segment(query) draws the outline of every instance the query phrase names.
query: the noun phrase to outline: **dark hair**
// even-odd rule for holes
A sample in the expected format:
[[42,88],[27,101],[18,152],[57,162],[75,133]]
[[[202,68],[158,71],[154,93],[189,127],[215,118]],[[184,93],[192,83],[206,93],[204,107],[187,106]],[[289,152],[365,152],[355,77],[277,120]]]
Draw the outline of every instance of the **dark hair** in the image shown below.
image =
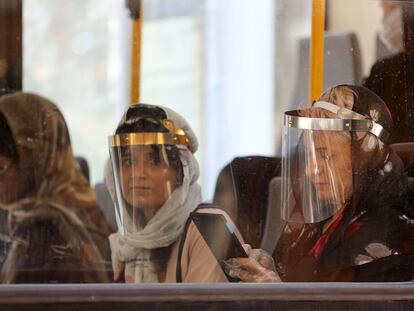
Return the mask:
[[[137,105],[129,108],[125,116],[125,120],[117,127],[116,134],[138,133],[147,132],[157,132],[168,133],[169,131],[160,121],[164,119],[168,119],[164,111],[158,107],[145,105]],[[177,171],[177,181],[181,186],[183,178],[183,170],[180,158],[180,153],[178,149],[175,145],[165,145],[165,150],[169,164]],[[161,162],[161,145],[151,145],[156,162]]]
[[15,142],[10,128],[4,115],[0,113],[0,154],[8,158],[9,158],[14,162],[18,162],[18,154]]

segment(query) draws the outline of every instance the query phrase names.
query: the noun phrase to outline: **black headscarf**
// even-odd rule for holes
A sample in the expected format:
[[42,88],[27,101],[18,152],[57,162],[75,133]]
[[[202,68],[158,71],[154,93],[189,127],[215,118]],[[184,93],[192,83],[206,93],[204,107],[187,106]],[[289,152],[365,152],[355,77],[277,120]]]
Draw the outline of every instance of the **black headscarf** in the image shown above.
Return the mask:
[[[407,281],[412,279],[414,275],[414,227],[413,208],[410,204],[407,182],[402,162],[389,146],[370,133],[351,132],[352,173],[353,177],[353,194],[351,199],[343,210],[333,218],[320,223],[300,225],[287,224],[274,254],[277,269],[283,281]],[[342,85],[335,87],[324,93],[320,99],[350,109],[383,126],[388,132],[392,132],[392,118],[384,102],[376,95],[363,87]],[[350,93],[352,100],[348,101]]]

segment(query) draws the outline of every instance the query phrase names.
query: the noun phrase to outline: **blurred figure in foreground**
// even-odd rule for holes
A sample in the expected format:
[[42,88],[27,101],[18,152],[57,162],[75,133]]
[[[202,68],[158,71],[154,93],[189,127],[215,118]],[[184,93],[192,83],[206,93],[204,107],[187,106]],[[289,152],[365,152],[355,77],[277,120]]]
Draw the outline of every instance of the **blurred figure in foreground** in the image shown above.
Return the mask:
[[54,104],[42,97],[26,93],[16,93],[0,97],[0,226],[3,248],[1,274],[0,278],[2,283],[61,283],[108,282],[110,269],[109,259],[110,255],[107,237],[112,232],[95,201],[95,196],[87,181],[76,167],[72,152],[68,130],[62,115]]

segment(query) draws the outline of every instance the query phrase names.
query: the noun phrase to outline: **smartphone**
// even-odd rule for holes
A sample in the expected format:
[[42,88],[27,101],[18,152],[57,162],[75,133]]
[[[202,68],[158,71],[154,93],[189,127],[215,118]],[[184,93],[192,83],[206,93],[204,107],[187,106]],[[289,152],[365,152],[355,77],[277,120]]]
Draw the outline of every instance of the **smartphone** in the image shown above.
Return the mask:
[[[199,213],[193,212],[190,217],[194,223],[224,272],[224,261],[231,258],[248,257],[236,235],[233,227],[222,214]],[[230,282],[238,282],[241,280],[232,278],[225,273]]]

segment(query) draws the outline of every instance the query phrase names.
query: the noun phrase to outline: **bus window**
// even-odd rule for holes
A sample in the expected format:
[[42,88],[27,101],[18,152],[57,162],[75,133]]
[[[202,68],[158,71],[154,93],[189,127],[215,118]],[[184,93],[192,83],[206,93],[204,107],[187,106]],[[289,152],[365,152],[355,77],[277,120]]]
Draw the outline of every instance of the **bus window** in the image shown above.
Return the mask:
[[[272,306],[286,296],[288,308],[300,292],[309,294],[314,301],[332,301],[333,294],[347,301],[364,301],[374,296],[373,305],[381,299],[392,302],[413,299],[407,291],[395,296],[405,285],[408,291],[413,277],[412,252],[413,228],[414,107],[412,89],[414,4],[409,1],[383,0],[227,0],[61,0],[0,0],[0,257],[2,283],[41,283],[43,272],[58,269],[45,283],[143,283],[130,287],[124,284],[94,285],[73,288],[78,303],[97,292],[101,303],[106,299],[118,302],[142,289],[134,302],[145,305],[152,290],[163,296],[171,289],[170,301],[198,302],[201,309],[210,298],[219,305],[225,301],[239,308],[238,297],[249,306]],[[182,232],[197,231],[188,214],[201,206],[198,211],[223,215],[251,257],[217,262],[201,233],[197,232],[198,262],[193,266]],[[164,190],[153,196],[151,205],[144,202],[152,186],[143,172],[162,172],[158,186]],[[195,267],[192,276],[198,276],[200,271],[217,268],[219,278],[196,278],[209,284],[173,284],[194,280],[185,274]],[[12,302],[2,291],[16,291],[16,287],[1,285],[0,300]],[[38,301],[45,305],[51,288],[46,286]],[[34,285],[26,293],[30,303],[35,302]],[[139,72],[139,81],[131,86],[131,72]],[[326,297],[311,295],[312,290],[326,291]],[[137,241],[149,232],[151,243]],[[202,294],[210,290],[219,296],[206,298]],[[177,208],[163,212],[165,203]],[[324,282],[345,282],[342,287]],[[59,292],[72,285],[58,285]],[[167,283],[166,287],[144,283]],[[139,14],[142,28],[134,20]],[[376,286],[359,282],[379,282]],[[186,206],[185,214],[177,206]],[[138,89],[139,97],[130,96]],[[199,145],[194,149],[193,138]]]

